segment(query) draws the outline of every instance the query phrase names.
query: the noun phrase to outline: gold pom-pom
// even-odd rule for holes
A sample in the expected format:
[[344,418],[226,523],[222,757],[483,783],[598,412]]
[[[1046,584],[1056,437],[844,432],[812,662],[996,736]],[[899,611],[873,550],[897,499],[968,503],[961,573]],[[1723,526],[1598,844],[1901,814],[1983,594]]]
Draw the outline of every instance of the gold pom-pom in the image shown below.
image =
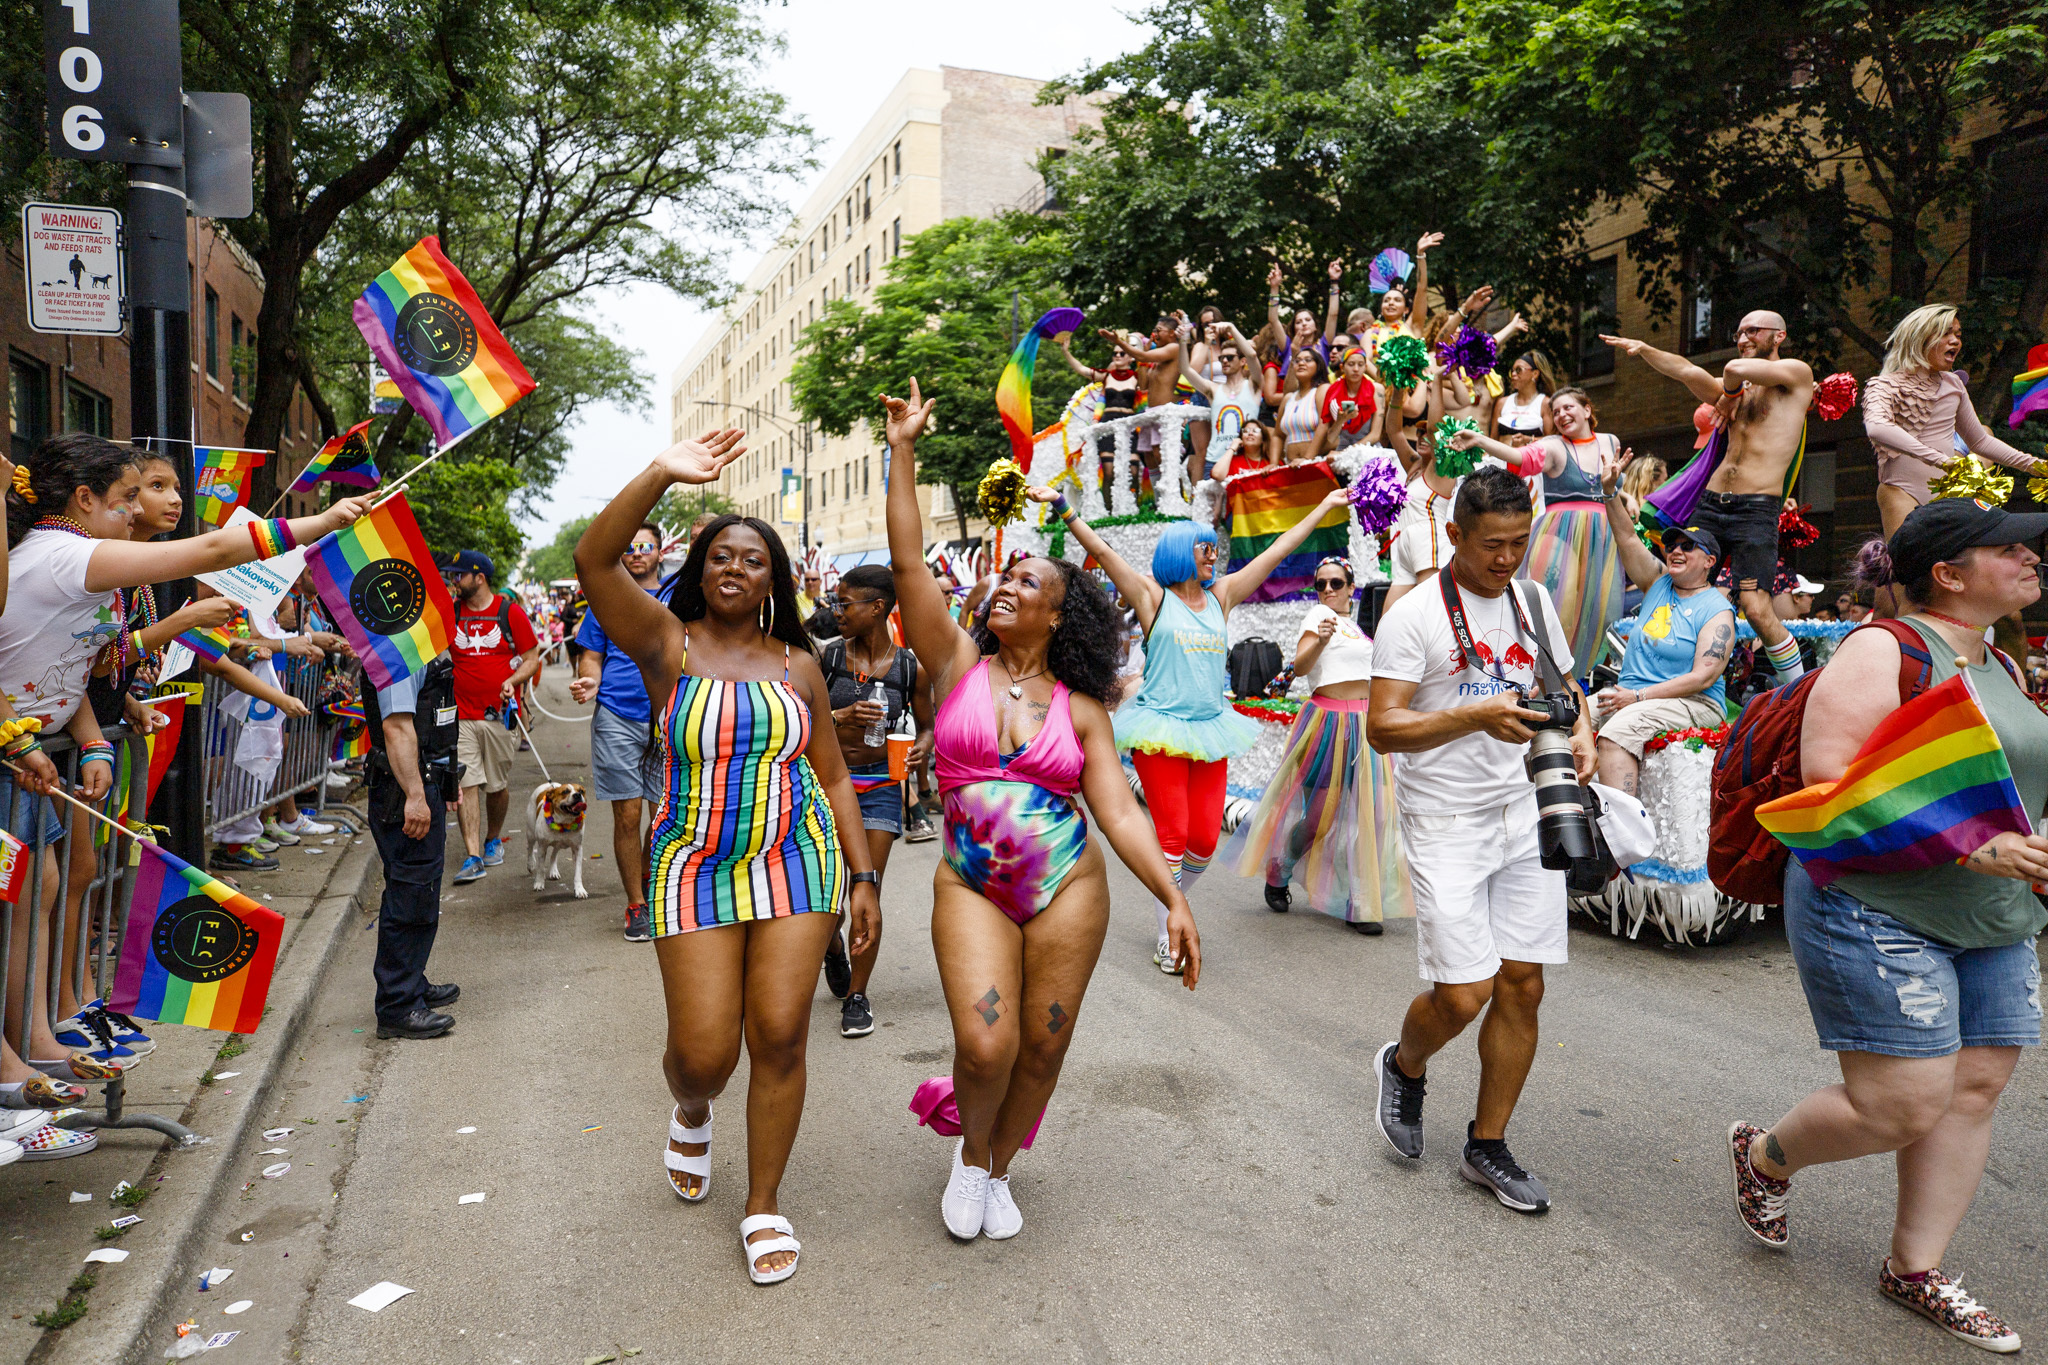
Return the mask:
[[1930,486],[1931,499],[1964,498],[2001,506],[2010,498],[2014,485],[2011,476],[1995,472],[1992,467],[1966,454],[1951,461],[1944,472]]
[[993,463],[981,481],[978,490],[978,505],[983,518],[990,526],[1002,526],[1020,519],[1026,502],[1027,478],[1013,459],[1003,458]]
[[2027,486],[2028,492],[2036,502],[2048,507],[2048,475],[2038,474],[2028,479]]

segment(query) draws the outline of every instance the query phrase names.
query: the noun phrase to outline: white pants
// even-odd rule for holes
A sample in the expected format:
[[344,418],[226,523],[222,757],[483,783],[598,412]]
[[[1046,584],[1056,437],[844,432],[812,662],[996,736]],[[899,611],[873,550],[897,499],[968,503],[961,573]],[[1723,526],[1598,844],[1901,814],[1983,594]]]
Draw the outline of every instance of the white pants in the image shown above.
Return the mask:
[[1542,868],[1538,851],[1536,803],[1534,791],[1503,806],[1453,814],[1400,814],[1400,829],[1409,864],[1414,895],[1420,975],[1427,980],[1451,985],[1488,980],[1499,972],[1503,959],[1532,963],[1567,962],[1567,906],[1565,873]]

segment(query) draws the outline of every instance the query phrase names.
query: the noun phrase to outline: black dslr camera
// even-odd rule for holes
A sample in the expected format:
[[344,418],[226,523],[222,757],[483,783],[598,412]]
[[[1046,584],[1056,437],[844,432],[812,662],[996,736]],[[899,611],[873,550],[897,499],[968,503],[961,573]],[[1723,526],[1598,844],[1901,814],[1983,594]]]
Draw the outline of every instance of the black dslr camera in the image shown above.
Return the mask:
[[1595,823],[1588,815],[1585,792],[1577,780],[1570,737],[1581,715],[1576,696],[1565,690],[1522,699],[1523,708],[1544,713],[1544,720],[1527,722],[1536,732],[1524,761],[1537,791],[1540,864],[1547,869],[1567,871],[1568,890],[1575,895],[1596,894],[1610,878],[1615,866]]

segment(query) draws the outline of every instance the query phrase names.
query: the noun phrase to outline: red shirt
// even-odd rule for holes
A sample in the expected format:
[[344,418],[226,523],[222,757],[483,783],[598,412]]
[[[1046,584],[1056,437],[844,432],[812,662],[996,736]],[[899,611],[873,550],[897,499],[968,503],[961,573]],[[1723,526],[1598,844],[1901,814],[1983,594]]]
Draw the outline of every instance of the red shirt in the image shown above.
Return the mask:
[[[482,609],[473,609],[458,600],[452,650],[455,667],[455,690],[459,720],[484,720],[489,712],[501,705],[500,689],[513,670],[515,657],[538,647],[538,640],[526,612],[516,601],[495,594]],[[510,640],[500,625],[501,603],[509,626]]]
[[1346,381],[1341,377],[1327,386],[1321,405],[1321,417],[1324,422],[1334,422],[1338,419],[1337,405],[1346,401],[1356,402],[1357,411],[1350,421],[1343,423],[1343,430],[1354,435],[1361,431],[1376,412],[1376,400],[1372,381],[1368,378],[1360,379],[1357,393],[1344,392]]

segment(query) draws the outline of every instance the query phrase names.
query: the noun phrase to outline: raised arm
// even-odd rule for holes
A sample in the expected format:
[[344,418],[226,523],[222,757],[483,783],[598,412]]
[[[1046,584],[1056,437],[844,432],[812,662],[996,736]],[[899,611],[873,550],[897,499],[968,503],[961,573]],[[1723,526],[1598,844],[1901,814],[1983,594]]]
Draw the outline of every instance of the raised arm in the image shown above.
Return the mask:
[[1282,332],[1286,331],[1281,322],[1280,315],[1280,292],[1283,276],[1280,266],[1276,263],[1269,268],[1266,281],[1269,291],[1268,307],[1266,325]]
[[1601,476],[1605,512],[1621,562],[1631,582],[1646,593],[1665,570],[1638,536],[1619,488],[1619,480],[1628,462],[1630,451],[1603,454]]
[[1507,324],[1497,332],[1493,334],[1497,347],[1504,350],[1508,342],[1519,333],[1528,330],[1528,324],[1519,312],[1514,312]]
[[1031,500],[1052,505],[1082,546],[1106,571],[1126,602],[1136,611],[1141,630],[1147,636],[1164,598],[1165,589],[1146,574],[1141,574],[1124,560],[1071,508],[1062,509],[1062,496],[1048,487],[1034,485],[1026,491]]
[[1092,381],[1100,378],[1100,372],[1079,362],[1071,353],[1069,335],[1062,332],[1057,338],[1059,348],[1068,367],[1081,376]]
[[643,589],[621,562],[633,536],[669,487],[676,484],[701,485],[714,481],[722,470],[745,452],[743,431],[727,428],[709,433],[700,441],[680,441],[663,452],[609,502],[580,537],[573,558],[589,607],[607,634],[645,672],[656,667],[669,647],[680,644],[680,632],[668,607]]
[[1341,260],[1331,260],[1328,265],[1329,285],[1328,300],[1323,338],[1326,349],[1333,344],[1337,332],[1341,295],[1341,282],[1344,268]]
[[1500,461],[1519,477],[1529,478],[1545,472],[1554,475],[1562,469],[1565,452],[1550,438],[1541,438],[1518,449],[1473,429],[1458,431],[1449,442],[1454,449],[1465,450],[1476,446]]
[[[1659,372],[1680,382],[1701,402],[1717,402],[1727,394],[1722,381],[1683,357],[1663,351],[1642,341],[1602,333],[1600,339],[1622,353],[1639,358]],[[1727,368],[1732,370],[1736,362],[1731,362]]]
[[1349,490],[1341,483],[1247,565],[1223,578],[1215,589],[1225,613],[1252,594],[1275,570],[1283,560],[1294,553],[1331,510],[1348,505]]
[[[258,559],[257,545],[243,524],[188,538],[163,541],[96,541],[87,566],[86,589],[97,592],[164,582],[222,570]],[[288,524],[295,543],[308,546],[334,530],[349,525],[371,507],[375,495],[366,494],[346,498],[318,515],[290,519]]]
[[1956,417],[1957,430],[1970,450],[1986,460],[2012,468],[2034,473],[2043,471],[2044,462],[2003,442],[1984,428],[1977,415],[1966,391],[1961,398]]
[[972,638],[950,614],[948,601],[922,554],[922,524],[916,501],[915,444],[935,406],[935,400],[924,400],[917,379],[911,379],[908,401],[883,395],[887,414],[885,432],[890,459],[886,522],[892,569],[905,639],[942,698],[973,665],[980,652]]
[[1200,943],[1192,912],[1168,869],[1149,817],[1140,809],[1123,774],[1107,711],[1093,697],[1070,696],[1071,719],[1085,756],[1081,785],[1091,816],[1121,860],[1159,901],[1168,907],[1167,931],[1170,953],[1184,969],[1183,984],[1193,990],[1200,975]]
[[1178,372],[1189,381],[1196,391],[1207,397],[1213,397],[1216,391],[1216,385],[1198,372],[1191,363],[1190,354],[1191,347],[1183,346],[1178,348]]
[[1415,267],[1415,287],[1409,298],[1409,310],[1402,322],[1419,336],[1429,315],[1427,253],[1430,248],[1440,244],[1444,239],[1442,232],[1426,232],[1419,237],[1414,255]]
[[1722,394],[1731,393],[1730,384],[1748,383],[1767,387],[1810,388],[1814,382],[1810,366],[1804,361],[1791,358],[1772,360],[1760,358],[1738,358],[1725,363],[1721,380]]

